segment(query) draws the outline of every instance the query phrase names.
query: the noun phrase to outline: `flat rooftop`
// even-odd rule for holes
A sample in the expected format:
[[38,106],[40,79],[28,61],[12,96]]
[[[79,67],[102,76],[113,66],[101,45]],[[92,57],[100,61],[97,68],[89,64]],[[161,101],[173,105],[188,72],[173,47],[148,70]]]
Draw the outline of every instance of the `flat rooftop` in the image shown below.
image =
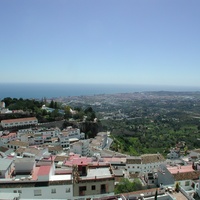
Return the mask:
[[111,174],[110,169],[106,167],[107,168],[102,167],[104,168],[97,168],[93,169],[89,168],[87,172],[87,178],[94,178],[94,177],[98,178],[102,177],[101,178],[105,176],[108,177],[106,176],[111,176]]
[[71,174],[66,174],[68,175],[64,174],[62,175],[54,175],[50,176],[50,181],[61,181],[68,180],[72,180],[72,178]]

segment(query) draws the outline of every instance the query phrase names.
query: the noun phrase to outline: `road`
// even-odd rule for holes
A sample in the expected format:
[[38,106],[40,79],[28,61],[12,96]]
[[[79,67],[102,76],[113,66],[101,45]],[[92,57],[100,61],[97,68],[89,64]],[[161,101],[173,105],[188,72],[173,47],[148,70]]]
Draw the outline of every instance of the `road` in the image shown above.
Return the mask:
[[105,147],[103,148],[105,149],[109,149],[111,144],[112,144],[113,141],[114,140],[108,137],[107,139],[107,143]]

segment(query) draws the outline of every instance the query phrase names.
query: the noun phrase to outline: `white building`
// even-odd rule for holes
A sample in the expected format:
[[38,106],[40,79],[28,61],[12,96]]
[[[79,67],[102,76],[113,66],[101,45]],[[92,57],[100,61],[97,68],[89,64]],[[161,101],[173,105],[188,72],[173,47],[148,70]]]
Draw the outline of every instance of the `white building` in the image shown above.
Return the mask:
[[33,136],[34,140],[34,144],[36,145],[40,145],[44,143],[44,138],[41,133],[37,133],[39,134],[34,134],[34,138]]
[[1,126],[4,128],[16,127],[21,126],[36,125],[38,124],[38,121],[36,117],[31,117],[29,118],[22,118],[14,119],[2,120],[1,122]]
[[17,166],[16,165],[16,170],[13,176],[5,178],[0,180],[0,193],[6,193],[8,196],[12,194],[16,193],[20,194],[20,199],[73,199],[73,193],[72,176],[71,174],[67,174],[61,169],[57,170],[52,162],[40,162],[35,165],[35,163],[29,159],[26,158],[16,162]]
[[107,132],[99,132],[95,138],[93,139],[92,140],[91,145],[98,148],[103,149],[104,149],[107,143],[107,137],[108,139],[107,134]]
[[63,132],[59,134],[58,137],[60,145],[64,148],[68,148],[70,143],[69,140],[69,134],[63,133]]
[[11,173],[13,166],[13,160],[4,158],[0,158],[0,178],[7,178],[10,173]]
[[42,148],[32,147],[28,147],[26,148],[18,148],[15,152],[17,157],[32,157],[36,159],[34,160],[40,160],[44,158],[48,153],[48,148]]
[[176,149],[175,148],[171,149],[169,154],[167,154],[167,158],[172,159],[176,159],[180,157],[180,149]]
[[28,143],[19,141],[15,140],[17,141],[9,141],[11,142],[7,143],[7,147],[12,149],[16,149],[15,150],[21,147],[27,147],[28,145]]
[[89,146],[90,142],[90,140],[80,140],[80,141],[70,144],[70,152],[72,152],[76,154],[78,154],[84,156],[89,156],[90,154]]
[[18,133],[18,137],[21,141],[30,143],[28,144],[31,145],[41,145],[45,143],[47,144],[60,145],[60,143],[58,141],[58,135],[61,133],[59,128],[35,128],[31,129],[31,128],[29,129],[22,129],[17,132]]
[[17,131],[17,135],[20,140],[21,135],[28,134],[34,134],[38,132],[38,129],[29,128],[27,129],[20,129]]
[[39,133],[46,137],[57,137],[60,133],[61,132],[59,128],[56,127],[56,128],[43,129],[39,130]]
[[0,138],[0,144],[4,145],[11,141],[16,140],[17,139],[17,135],[16,132],[13,132],[11,133],[7,131],[8,132],[4,131],[2,136]]
[[126,164],[126,168],[129,173],[143,173],[141,174],[152,172],[158,169],[160,165],[164,163],[165,159],[164,158],[161,154],[144,154],[144,155],[137,157],[127,157]]
[[5,108],[5,102],[1,101],[0,104],[0,108]]
[[34,135],[33,133],[29,133],[25,134],[22,134],[19,139],[21,140],[19,141],[25,142],[29,144],[30,145],[28,146],[33,145],[35,144],[35,140]]
[[83,138],[82,137],[82,136],[80,132],[80,129],[76,128],[72,128],[71,126],[69,127],[68,127],[62,131],[63,135],[68,135],[69,139],[70,138],[85,139]]
[[200,159],[200,149],[193,149],[195,150],[191,150],[189,156],[189,160],[193,162]]

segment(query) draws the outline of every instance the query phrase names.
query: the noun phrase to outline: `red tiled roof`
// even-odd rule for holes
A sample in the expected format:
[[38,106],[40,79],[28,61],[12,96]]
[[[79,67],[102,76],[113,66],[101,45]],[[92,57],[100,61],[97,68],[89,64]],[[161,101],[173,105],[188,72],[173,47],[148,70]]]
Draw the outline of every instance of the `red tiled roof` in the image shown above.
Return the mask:
[[200,171],[192,171],[194,172],[189,172],[181,173],[173,174],[174,178],[176,181],[187,180],[195,180],[199,179]]
[[24,142],[17,140],[13,141],[10,141],[10,142],[6,144],[10,145],[21,146],[25,147],[29,145],[28,144],[27,142]]
[[168,167],[167,168],[171,174],[184,173],[189,172],[193,172],[194,170],[192,167],[192,165],[188,165],[186,166],[182,166]]
[[86,157],[80,157],[79,155],[75,154],[76,155],[78,156],[70,156],[70,157],[65,163],[66,166],[81,165],[87,165],[92,162],[92,158]]
[[7,123],[11,123],[18,122],[31,121],[37,120],[37,118],[35,117],[32,117],[28,118],[21,118],[13,119],[3,120],[0,122]]
[[16,136],[16,132],[11,132],[13,133],[9,133],[8,135],[2,135],[1,138],[8,138],[14,136]]
[[49,175],[49,174],[51,167],[52,166],[40,166],[40,168],[38,172],[38,176],[40,176]]

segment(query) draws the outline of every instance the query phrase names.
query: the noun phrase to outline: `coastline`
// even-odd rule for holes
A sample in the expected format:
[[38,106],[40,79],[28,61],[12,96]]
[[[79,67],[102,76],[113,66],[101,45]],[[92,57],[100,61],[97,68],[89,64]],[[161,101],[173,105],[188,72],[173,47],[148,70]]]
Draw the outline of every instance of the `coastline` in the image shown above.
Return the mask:
[[129,93],[139,92],[162,91],[172,91],[179,92],[177,91],[184,92],[188,91],[191,92],[200,91],[200,87],[168,86],[160,86],[146,85],[142,85],[108,84],[72,84],[50,83],[0,83],[0,100],[6,97],[17,98],[34,98],[39,99],[44,97],[49,98],[58,97],[81,96],[87,96],[103,94]]

